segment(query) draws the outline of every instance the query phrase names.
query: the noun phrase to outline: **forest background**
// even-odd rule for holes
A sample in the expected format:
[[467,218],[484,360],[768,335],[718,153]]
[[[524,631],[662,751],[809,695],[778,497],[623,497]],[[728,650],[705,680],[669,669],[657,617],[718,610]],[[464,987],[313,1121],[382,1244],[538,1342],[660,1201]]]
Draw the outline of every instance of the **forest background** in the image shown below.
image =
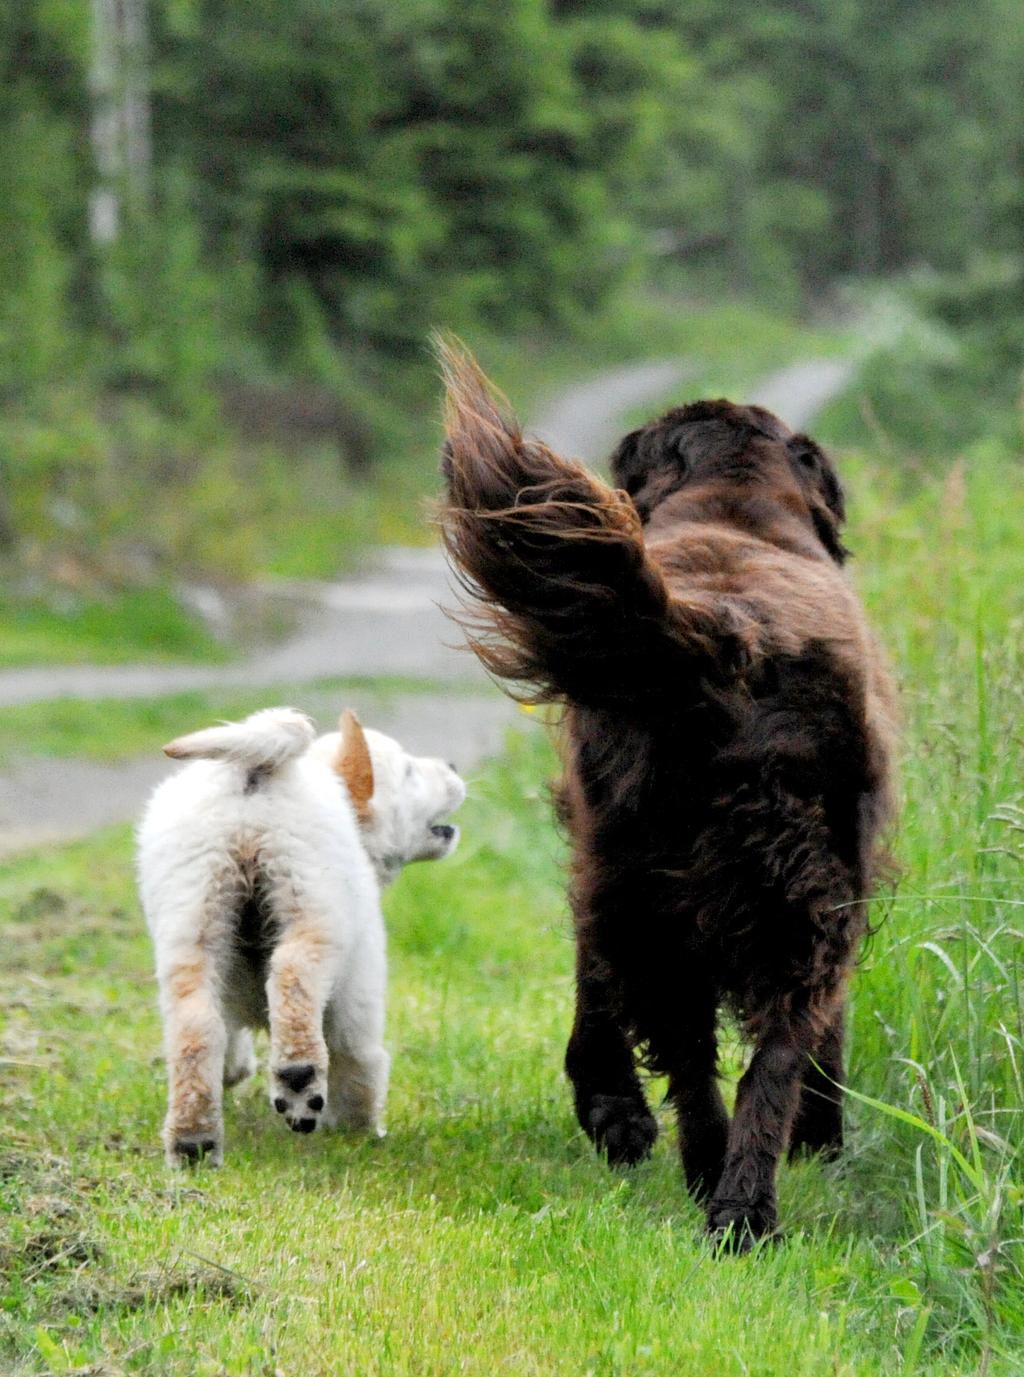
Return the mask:
[[[944,0],[891,4],[876,0],[693,0],[509,0],[346,0],[150,0],[10,0],[0,16],[0,548],[8,577],[0,601],[7,663],[93,652],[114,624],[134,650],[166,655],[211,649],[171,590],[182,574],[231,580],[264,573],[330,576],[364,544],[424,539],[419,498],[435,486],[436,388],[425,339],[435,325],[460,331],[520,398],[596,364],[687,348],[696,316],[738,302],[719,327],[734,355],[792,316],[859,321],[856,395],[826,418],[826,439],[879,444],[927,466],[979,444],[1020,452],[1019,390],[1024,357],[1024,29],[1016,0],[978,0],[969,22]],[[65,618],[59,646],[48,631],[51,614]]]

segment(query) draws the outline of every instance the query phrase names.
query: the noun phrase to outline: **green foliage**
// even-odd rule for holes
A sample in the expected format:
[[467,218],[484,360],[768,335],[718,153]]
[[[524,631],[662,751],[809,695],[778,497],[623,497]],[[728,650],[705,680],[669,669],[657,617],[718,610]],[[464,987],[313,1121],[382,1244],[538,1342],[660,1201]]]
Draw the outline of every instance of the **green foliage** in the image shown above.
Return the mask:
[[86,86],[92,36],[85,7],[15,3],[0,28],[10,78],[2,99],[6,169],[20,188],[4,213],[15,218],[2,278],[36,304],[27,328],[41,336],[2,365],[37,371],[73,317],[103,338],[102,380],[152,388],[172,410],[188,406],[214,374],[254,363],[284,371],[308,365],[308,319],[297,284],[316,299],[320,332],[356,376],[375,379],[374,355],[416,361],[430,325],[521,331],[542,324],[578,332],[661,254],[785,304],[847,272],[878,273],[921,261],[955,271],[977,252],[1020,249],[1019,108],[1024,99],[1024,45],[1012,0],[983,0],[971,23],[939,0],[898,8],[871,0],[791,0],[775,5],[602,0],[600,4],[426,0],[226,4],[223,0],[150,0],[154,196],[149,213],[137,213],[112,253],[94,252],[85,235],[92,166]]
[[[202,5],[191,26],[164,28],[156,117],[168,143],[196,164],[218,169],[199,183],[198,209],[204,223],[262,264],[277,347],[289,340],[288,296],[277,288],[298,277],[313,286],[334,339],[401,353],[420,350],[429,325],[479,322],[520,330],[541,321],[574,324],[597,305],[620,270],[629,214],[609,194],[618,185],[637,186],[637,149],[650,158],[659,70],[629,22],[558,25],[540,0],[495,7],[481,0],[454,8],[443,0],[415,0],[397,7],[374,0],[345,8],[320,0],[286,6],[265,0],[249,7]],[[616,109],[600,113],[590,106],[588,84]]]
[[875,292],[868,308],[866,335],[870,343],[852,389],[819,423],[822,434],[845,443],[886,443],[907,462],[906,450],[918,466],[930,467],[938,456],[961,453],[970,457],[995,447],[1012,456],[1024,448],[1021,405],[1024,398],[1024,257],[977,258],[964,273],[947,274],[919,271],[897,287]]
[[161,410],[176,418],[209,416],[216,409],[207,385],[221,364],[230,333],[220,315],[228,307],[236,320],[243,316],[246,288],[243,272],[224,267],[228,280],[220,282],[203,258],[199,227],[191,214],[191,185],[177,170],[164,179],[160,199],[152,214],[140,223],[134,233],[119,240],[107,256],[101,278],[107,325],[118,346],[97,370],[104,386],[119,392],[149,393],[159,402]]
[[386,430],[402,463],[382,463],[368,482],[357,483],[343,468],[330,442],[300,444],[294,453],[280,440],[239,441],[193,398],[182,397],[189,418],[184,423],[136,398],[123,398],[98,416],[86,394],[54,391],[35,408],[9,411],[0,421],[0,470],[11,483],[11,517],[20,541],[21,584],[47,583],[83,596],[200,572],[240,579],[261,572],[324,577],[337,573],[354,551],[369,544],[423,541],[426,534],[419,511],[422,494],[434,482],[434,432],[418,435],[406,415]]
[[0,596],[0,625],[4,629],[0,653],[0,667],[62,663],[122,663],[148,659],[161,660],[190,659],[218,660],[224,657],[224,650],[175,597],[162,587],[130,586],[125,588],[79,589],[47,587],[45,594],[13,596],[9,593]]
[[[147,0],[152,166],[125,203],[120,235],[107,244],[89,236],[97,104],[91,7],[12,0],[0,20],[0,172],[8,192],[0,206],[0,541],[40,570],[59,547],[123,574],[125,533],[141,529],[155,575],[177,560],[243,574],[254,567],[319,570],[331,543],[411,530],[413,471],[430,449],[434,383],[424,344],[430,326],[455,327],[477,343],[508,336],[523,350],[538,336],[585,361],[615,340],[620,357],[652,352],[659,326],[646,333],[643,303],[653,284],[669,313],[680,296],[738,290],[789,311],[843,275],[886,273],[925,263],[939,273],[946,304],[915,299],[914,314],[934,323],[926,348],[949,339],[945,363],[908,347],[866,366],[864,391],[878,428],[915,448],[933,448],[935,431],[959,445],[979,434],[984,394],[1015,395],[1020,312],[991,270],[969,265],[1021,261],[1020,119],[1024,96],[1024,36],[1013,0],[981,0],[968,18],[941,0],[894,6],[871,0],[718,1],[576,0],[465,0],[251,0]],[[268,437],[244,423],[259,390],[282,410],[314,393],[334,416],[314,437],[283,425]],[[297,484],[281,498],[280,452],[299,453]],[[264,529],[270,488],[279,504],[277,528]],[[383,491],[396,492],[395,514],[378,506]]]
[[[730,6],[726,21],[717,0],[704,0],[681,10],[680,26],[696,52],[703,54],[721,145],[723,177],[729,189],[716,219],[741,273],[758,275],[759,255],[773,252],[766,230],[777,235],[776,259],[793,264],[812,285],[822,285],[842,273],[877,274],[920,261],[954,270],[977,248],[1013,250],[1020,246],[1020,224],[1013,224],[1013,207],[1020,202],[1015,170],[1022,142],[1013,114],[1024,96],[1020,62],[1024,40],[1012,0],[984,0],[972,23],[940,0],[896,6],[877,0],[791,0],[765,7],[753,0]],[[737,217],[733,235],[722,221],[727,212]]]
[[0,143],[0,180],[5,190],[0,202],[0,387],[7,391],[40,389],[67,363],[69,319],[66,292],[70,270],[69,257],[56,232],[52,209],[68,173],[68,163],[65,132],[56,121],[28,102],[15,111],[10,91],[0,95],[0,115],[5,133]]
[[85,210],[80,144],[85,120],[84,63],[88,42],[84,8],[51,3],[33,5],[27,0],[12,0],[0,17],[0,181],[5,191],[0,201],[0,396],[20,395],[40,389],[72,361],[70,290],[73,274],[84,257],[83,237]]
[[[368,723],[393,708],[396,697],[417,694],[444,694],[450,698],[473,689],[421,680],[346,678],[216,692],[192,690],[154,698],[116,699],[85,699],[65,698],[5,707],[0,722],[0,767],[36,756],[61,759],[78,758],[112,762],[149,754],[156,759],[163,744],[189,727],[223,719],[236,720],[267,705],[268,692],[279,702],[299,702],[324,731],[333,729],[342,706],[356,704]],[[79,655],[88,654],[88,649],[79,646]]]

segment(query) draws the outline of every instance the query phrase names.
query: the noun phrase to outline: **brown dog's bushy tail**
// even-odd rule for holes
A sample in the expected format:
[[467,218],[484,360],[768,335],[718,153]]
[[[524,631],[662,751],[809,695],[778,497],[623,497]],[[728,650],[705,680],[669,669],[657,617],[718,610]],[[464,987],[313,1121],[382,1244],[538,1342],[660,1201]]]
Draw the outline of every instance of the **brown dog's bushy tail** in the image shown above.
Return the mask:
[[463,623],[476,653],[489,672],[516,685],[518,695],[538,702],[562,698],[599,708],[668,692],[702,640],[705,654],[711,648],[696,620],[671,602],[661,574],[646,556],[639,517],[627,494],[608,487],[578,462],[561,458],[537,440],[525,439],[518,424],[501,405],[472,357],[457,342],[437,341],[447,395],[443,468],[448,494],[440,514],[444,543],[472,607]]

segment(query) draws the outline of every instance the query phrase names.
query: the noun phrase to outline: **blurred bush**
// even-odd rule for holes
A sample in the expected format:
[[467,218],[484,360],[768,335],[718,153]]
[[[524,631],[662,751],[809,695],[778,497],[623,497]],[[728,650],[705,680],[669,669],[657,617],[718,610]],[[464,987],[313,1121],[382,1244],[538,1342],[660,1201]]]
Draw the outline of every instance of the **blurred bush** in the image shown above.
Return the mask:
[[[1017,366],[1018,335],[1003,287],[971,262],[1020,259],[1024,205],[1021,181],[1024,36],[1015,0],[979,0],[968,15],[944,2],[697,0],[459,0],[96,0],[93,5],[11,0],[0,17],[0,399],[0,545],[99,545],[144,513],[154,560],[182,561],[190,553],[231,570],[258,565],[265,533],[246,524],[283,453],[304,453],[303,476],[323,507],[353,501],[353,481],[395,480],[397,456],[410,462],[433,384],[423,341],[430,326],[449,326],[480,339],[542,333],[555,342],[626,332],[637,295],[649,290],[747,294],[791,310],[843,279],[917,270],[912,310],[956,338],[962,358],[987,356],[997,390]],[[937,361],[907,359],[906,415]],[[877,410],[890,380],[879,362]]]
[[1024,259],[1011,256],[978,256],[959,274],[919,270],[873,293],[867,312],[867,352],[850,392],[830,408],[822,423],[822,432],[839,441],[902,452],[906,463],[931,467],[936,458],[964,453],[979,445],[1000,448],[1018,459],[1024,449]]

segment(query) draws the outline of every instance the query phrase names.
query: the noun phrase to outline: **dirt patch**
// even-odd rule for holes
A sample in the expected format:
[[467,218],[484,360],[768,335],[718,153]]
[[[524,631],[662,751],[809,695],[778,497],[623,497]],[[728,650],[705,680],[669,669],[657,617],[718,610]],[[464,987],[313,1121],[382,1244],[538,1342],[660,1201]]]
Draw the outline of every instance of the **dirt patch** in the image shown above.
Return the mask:
[[[0,981],[0,1002],[31,1002],[32,993],[39,994],[38,980],[70,974],[66,945],[72,934],[79,944],[91,940],[106,947],[121,938],[129,938],[141,931],[141,919],[118,904],[102,905],[86,903],[72,895],[45,886],[34,889],[13,903],[3,918],[2,929],[4,948],[3,977]],[[11,977],[31,970],[36,986],[34,992],[29,991],[22,980],[11,981]]]
[[0,1289],[14,1294],[28,1289],[41,1279],[72,1273],[83,1267],[101,1264],[105,1251],[84,1222],[82,1187],[73,1177],[67,1164],[61,1159],[43,1154],[35,1156],[19,1152],[6,1152],[0,1159],[0,1180],[4,1188],[3,1230],[0,1234]]
[[218,1303],[226,1301],[234,1305],[243,1305],[251,1299],[254,1289],[252,1283],[231,1273],[203,1263],[176,1262],[166,1268],[134,1272],[124,1279],[108,1276],[85,1275],[75,1286],[56,1292],[50,1299],[51,1313],[55,1315],[87,1315],[114,1310],[129,1313],[162,1306],[177,1298],[188,1297]]
[[[191,1306],[247,1304],[257,1291],[256,1282],[182,1248],[171,1253],[162,1265],[124,1268],[115,1262],[94,1229],[90,1197],[103,1186],[103,1199],[109,1184],[91,1176],[76,1176],[67,1160],[42,1152],[8,1151],[0,1154],[0,1293],[6,1300],[0,1321],[0,1350],[19,1354],[19,1330],[26,1325],[33,1333],[43,1324],[47,1340],[76,1342],[82,1319],[105,1313],[131,1313],[157,1309],[185,1297]],[[175,1191],[149,1192],[135,1185],[129,1188],[136,1203],[141,1192],[154,1212],[174,1210],[180,1202]]]

